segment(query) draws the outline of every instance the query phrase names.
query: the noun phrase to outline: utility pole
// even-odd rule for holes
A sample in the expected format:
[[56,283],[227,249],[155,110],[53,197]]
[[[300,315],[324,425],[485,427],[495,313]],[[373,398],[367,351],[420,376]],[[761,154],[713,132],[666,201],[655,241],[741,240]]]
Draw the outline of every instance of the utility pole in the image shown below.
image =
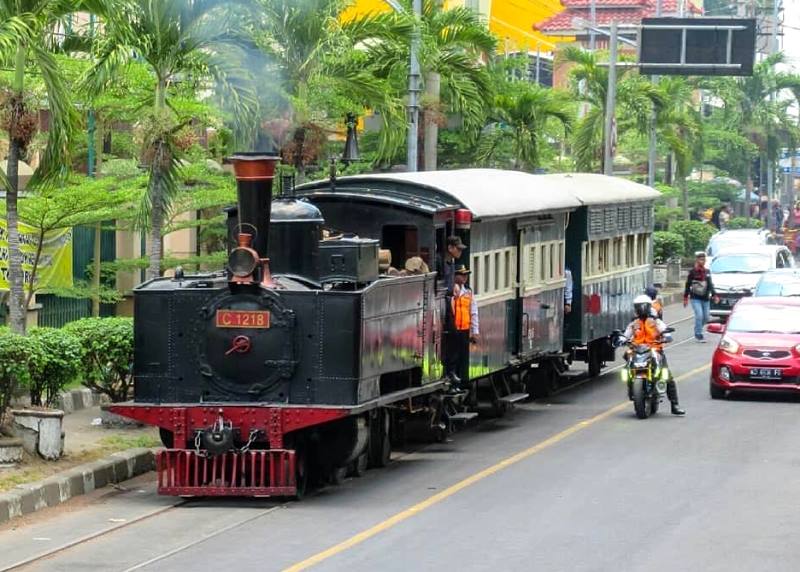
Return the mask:
[[[649,139],[648,160],[648,185],[654,188],[656,176],[657,150],[657,119],[654,105],[651,115]],[[662,9],[662,0],[656,0],[656,17],[660,17]],[[651,76],[651,82],[655,85],[658,81],[658,76]]]
[[[778,12],[779,0],[772,0],[771,28],[769,51],[770,55],[774,54],[778,52]],[[767,196],[772,200],[776,196],[774,180],[775,170],[775,163],[765,154],[766,162],[765,167],[767,171]],[[773,91],[770,95],[770,100],[774,102],[777,94]]]
[[408,112],[409,118],[407,149],[407,171],[414,172],[418,170],[418,141],[419,119],[419,90],[420,68],[418,56],[420,41],[420,31],[419,22],[422,12],[422,0],[413,0],[413,16],[415,21],[410,44],[410,61],[408,90],[409,94]]
[[589,51],[595,51],[596,39],[595,41],[596,34],[594,28],[596,28],[597,23],[596,20],[596,0],[590,0],[590,18],[591,24],[589,42]]
[[616,21],[612,21],[610,28],[609,51],[609,64],[607,93],[604,136],[604,157],[603,166],[605,175],[613,176],[613,165],[612,132],[614,123],[616,95],[616,75],[617,55],[618,33]]

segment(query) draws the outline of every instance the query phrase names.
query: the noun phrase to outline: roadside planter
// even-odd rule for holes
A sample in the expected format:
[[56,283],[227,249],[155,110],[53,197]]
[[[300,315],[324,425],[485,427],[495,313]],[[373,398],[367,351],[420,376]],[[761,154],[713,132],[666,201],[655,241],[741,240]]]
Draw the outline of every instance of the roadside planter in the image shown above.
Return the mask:
[[64,412],[60,410],[46,409],[18,409],[10,411],[13,416],[12,433],[21,440],[24,450],[33,455],[37,455],[48,460],[56,460],[62,456],[64,448],[64,434],[62,427]]
[[0,437],[0,467],[4,466],[17,464],[22,461],[23,453],[23,441],[18,438]]

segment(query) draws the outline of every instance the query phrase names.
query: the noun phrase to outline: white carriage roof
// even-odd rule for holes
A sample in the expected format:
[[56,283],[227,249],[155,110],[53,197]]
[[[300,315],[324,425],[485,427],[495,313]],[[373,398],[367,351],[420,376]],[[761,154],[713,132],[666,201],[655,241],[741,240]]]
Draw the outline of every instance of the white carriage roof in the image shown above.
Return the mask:
[[542,185],[549,192],[558,192],[562,189],[573,194],[584,205],[606,204],[621,201],[653,200],[660,196],[659,192],[651,187],[622,178],[590,173],[561,173],[557,174],[537,175],[544,181]]
[[427,187],[448,195],[467,208],[478,218],[504,217],[513,215],[575,208],[579,206],[636,200],[652,200],[660,195],[652,188],[625,179],[596,174],[577,173],[537,175],[516,171],[493,169],[460,169],[454,170],[370,174],[341,177],[336,184],[345,187],[349,183],[375,181],[385,181],[411,184]]
[[541,191],[542,177],[522,172],[493,169],[460,169],[448,170],[361,175],[339,178],[336,183],[345,186],[349,182],[368,180],[393,181],[432,188],[448,195],[466,207],[478,218],[500,217],[523,213],[544,212],[578,207],[581,203],[567,191],[555,193]]

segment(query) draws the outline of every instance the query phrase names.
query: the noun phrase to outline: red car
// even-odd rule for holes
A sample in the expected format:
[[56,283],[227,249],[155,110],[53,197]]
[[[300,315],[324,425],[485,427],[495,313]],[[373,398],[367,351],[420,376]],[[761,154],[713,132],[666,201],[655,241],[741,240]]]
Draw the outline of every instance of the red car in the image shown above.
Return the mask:
[[710,383],[710,394],[713,399],[724,398],[727,391],[743,389],[750,390],[763,390],[800,391],[800,297],[758,297],[741,299],[735,306],[727,324],[713,323],[706,326],[709,333],[724,334],[713,356]]

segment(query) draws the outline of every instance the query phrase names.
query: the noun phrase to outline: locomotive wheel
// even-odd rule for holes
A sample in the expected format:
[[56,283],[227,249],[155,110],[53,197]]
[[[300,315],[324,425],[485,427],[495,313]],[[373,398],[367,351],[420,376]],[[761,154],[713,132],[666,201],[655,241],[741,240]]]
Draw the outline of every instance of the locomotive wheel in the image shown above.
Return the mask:
[[341,485],[344,481],[347,475],[347,467],[337,467],[330,470],[329,478],[330,484],[337,486]]
[[368,466],[368,457],[366,453],[364,453],[357,458],[352,464],[352,475],[359,478],[365,476]]
[[372,420],[368,453],[369,467],[383,468],[389,463],[391,452],[391,431],[390,422],[391,418],[388,412],[379,409],[376,417]]
[[294,500],[302,500],[305,496],[307,491],[309,479],[308,463],[307,463],[305,455],[303,452],[297,452],[295,459],[295,470],[296,492],[294,496]]

